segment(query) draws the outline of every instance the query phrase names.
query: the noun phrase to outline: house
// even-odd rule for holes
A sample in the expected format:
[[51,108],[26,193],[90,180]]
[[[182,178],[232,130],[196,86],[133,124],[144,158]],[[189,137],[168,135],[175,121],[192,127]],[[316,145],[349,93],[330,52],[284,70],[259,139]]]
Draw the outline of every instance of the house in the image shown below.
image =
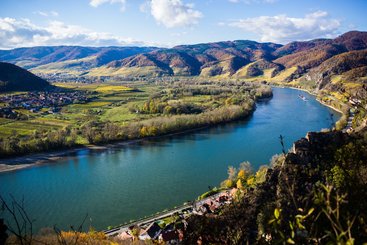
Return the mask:
[[132,243],[133,239],[133,237],[128,231],[124,231],[126,232],[123,232],[119,234],[116,236],[119,240],[123,241],[127,241],[131,243]]
[[164,227],[164,228],[159,236],[159,240],[160,242],[164,242],[166,244],[178,244],[179,240],[179,234],[175,227],[176,226],[172,223]]
[[221,195],[218,200],[220,203],[224,204],[228,204],[228,202],[230,202],[229,198],[229,194],[226,193],[226,194]]
[[162,230],[159,225],[155,222],[153,222],[144,230],[140,233],[139,238],[141,240],[145,240],[150,239],[154,240],[158,238],[162,231]]
[[178,244],[179,242],[179,232],[176,230],[170,230],[168,231],[164,231],[160,234],[159,239],[161,241],[162,241],[167,244]]

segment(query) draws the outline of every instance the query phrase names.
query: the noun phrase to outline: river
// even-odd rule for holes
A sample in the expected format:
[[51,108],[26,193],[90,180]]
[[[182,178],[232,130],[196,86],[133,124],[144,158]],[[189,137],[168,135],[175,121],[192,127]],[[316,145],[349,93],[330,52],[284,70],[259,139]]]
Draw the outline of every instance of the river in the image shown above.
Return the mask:
[[[67,230],[71,225],[78,226],[82,221],[85,215],[89,215],[84,227],[92,226],[97,229],[104,229],[110,225],[116,225],[179,205],[186,201],[195,199],[200,194],[208,190],[208,186],[217,186],[226,178],[228,165],[237,166],[244,161],[250,161],[255,171],[259,166],[269,163],[271,156],[282,151],[279,139],[280,134],[284,136],[286,148],[290,148],[294,141],[304,136],[309,131],[318,131],[331,125],[330,113],[334,113],[334,119],[338,121],[340,114],[322,105],[312,96],[302,91],[284,88],[273,88],[274,97],[270,100],[258,103],[256,111],[246,120],[196,131],[190,133],[140,141],[101,151],[81,150],[58,161],[12,172],[0,173],[0,194],[8,198],[11,193],[18,201],[24,197],[26,211],[34,221],[35,229],[55,226]],[[299,94],[304,95],[309,101],[300,100]]]

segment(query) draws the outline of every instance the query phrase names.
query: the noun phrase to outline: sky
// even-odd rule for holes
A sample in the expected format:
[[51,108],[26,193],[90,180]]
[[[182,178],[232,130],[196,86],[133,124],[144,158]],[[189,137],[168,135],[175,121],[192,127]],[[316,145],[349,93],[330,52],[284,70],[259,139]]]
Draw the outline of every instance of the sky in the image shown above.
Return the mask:
[[351,30],[367,31],[367,19],[365,13],[367,9],[367,0],[0,0],[0,49],[9,49],[21,47],[67,45],[94,46],[148,46],[171,47],[176,45],[201,43],[232,40],[254,40],[260,42],[273,42],[283,44],[293,41],[300,41],[318,38],[332,38]]

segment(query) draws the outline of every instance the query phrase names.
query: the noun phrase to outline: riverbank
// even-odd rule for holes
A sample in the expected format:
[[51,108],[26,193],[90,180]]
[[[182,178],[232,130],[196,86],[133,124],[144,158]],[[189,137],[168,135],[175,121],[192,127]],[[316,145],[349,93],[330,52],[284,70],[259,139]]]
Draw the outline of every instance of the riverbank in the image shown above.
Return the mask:
[[[121,141],[116,141],[113,143],[108,143],[100,145],[95,145],[79,146],[75,148],[71,148],[58,151],[58,150],[50,152],[43,152],[26,155],[17,157],[0,159],[0,172],[6,172],[15,171],[40,165],[61,160],[67,156],[75,154],[79,151],[86,150],[99,151],[130,144],[142,141],[149,139],[155,139],[177,135],[180,135],[189,133],[210,127],[237,121],[242,120],[248,117],[253,113],[256,108],[256,105],[254,105],[253,109],[244,116],[228,121],[224,121],[217,123],[209,125],[196,127],[194,128],[181,131],[176,131],[171,133],[154,136],[147,136],[136,139],[125,140]],[[309,91],[303,89],[285,86],[273,86],[275,87],[288,88],[303,91],[308,93],[313,96],[316,96]],[[317,100],[320,103],[333,109],[334,110],[338,111],[338,110],[326,104],[321,101]],[[273,96],[266,98],[266,100],[272,99]],[[261,102],[263,99],[258,99],[257,102]]]
[[210,127],[209,126],[196,128],[174,133],[152,137],[146,137],[138,139],[127,140],[103,145],[93,145],[83,146],[75,148],[64,150],[56,151],[31,154],[17,157],[0,159],[0,173],[14,171],[32,167],[41,165],[47,163],[51,162],[55,162],[64,158],[67,156],[75,154],[80,151],[87,150],[97,151],[101,151],[126,145],[144,141],[150,139],[158,139],[160,138],[186,134],[204,129]]
[[[270,83],[272,87],[287,88],[302,91],[303,91],[315,97],[316,100],[321,104],[335,111],[339,112],[342,116],[335,124],[336,124],[342,120],[343,120],[343,117],[347,117],[350,115],[346,115],[342,110],[323,101],[319,98],[317,93],[314,92],[307,89],[297,87],[287,86],[281,85],[277,83],[271,84],[273,83]],[[340,103],[340,107],[346,106],[348,106],[338,101]]]
[[0,159],[0,173],[5,172],[14,171],[27,168],[32,167],[43,164],[47,162],[57,161],[61,159],[67,155],[75,153],[78,151],[90,149],[94,150],[99,149],[103,149],[106,147],[96,146],[86,146],[82,147],[74,148],[66,150],[54,151],[46,153],[38,153],[22,156],[17,157]]
[[[92,145],[82,146],[74,148],[61,150],[57,150],[50,152],[45,152],[37,153],[16,157],[0,159],[0,173],[14,171],[28,168],[41,165],[46,163],[58,161],[84,150],[101,151],[107,150],[113,148],[117,148],[122,146],[136,143],[151,139],[160,139],[166,137],[171,137],[177,135],[183,135],[209,128],[209,127],[221,125],[219,124],[215,124],[217,125],[206,126],[195,128],[177,132],[151,137],[153,136],[148,136],[143,138],[137,139],[126,140],[102,145]],[[227,122],[221,123],[222,124],[229,123]],[[247,118],[245,118],[238,120],[243,120]]]

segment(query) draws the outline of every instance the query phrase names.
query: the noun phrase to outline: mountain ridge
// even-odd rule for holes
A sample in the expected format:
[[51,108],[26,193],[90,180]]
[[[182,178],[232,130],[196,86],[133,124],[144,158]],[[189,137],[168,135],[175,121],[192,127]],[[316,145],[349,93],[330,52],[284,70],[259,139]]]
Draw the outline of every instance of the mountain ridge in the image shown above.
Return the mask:
[[[345,62],[353,63],[353,59],[346,59],[344,63],[338,61],[367,49],[367,32],[359,31],[349,31],[333,39],[320,38],[307,41],[295,41],[284,45],[268,42],[264,43],[248,40],[225,41],[184,45],[179,45],[172,48],[140,47],[97,47],[63,46],[24,48],[9,50],[0,50],[0,61],[10,62],[28,69],[34,73],[48,78],[65,74],[72,77],[82,77],[87,80],[103,77],[120,79],[143,78],[166,76],[196,76],[206,79],[242,79],[260,82],[290,83],[294,86],[301,86],[306,85],[314,89],[321,89],[325,87],[342,88],[342,92],[349,89],[342,81],[349,77],[353,77],[354,87],[364,87],[367,75],[363,74],[365,64],[360,58],[361,65],[346,64]],[[338,70],[328,75],[323,71],[328,68]],[[359,74],[364,79],[358,79],[355,74]],[[333,86],[327,86],[330,82]]]

